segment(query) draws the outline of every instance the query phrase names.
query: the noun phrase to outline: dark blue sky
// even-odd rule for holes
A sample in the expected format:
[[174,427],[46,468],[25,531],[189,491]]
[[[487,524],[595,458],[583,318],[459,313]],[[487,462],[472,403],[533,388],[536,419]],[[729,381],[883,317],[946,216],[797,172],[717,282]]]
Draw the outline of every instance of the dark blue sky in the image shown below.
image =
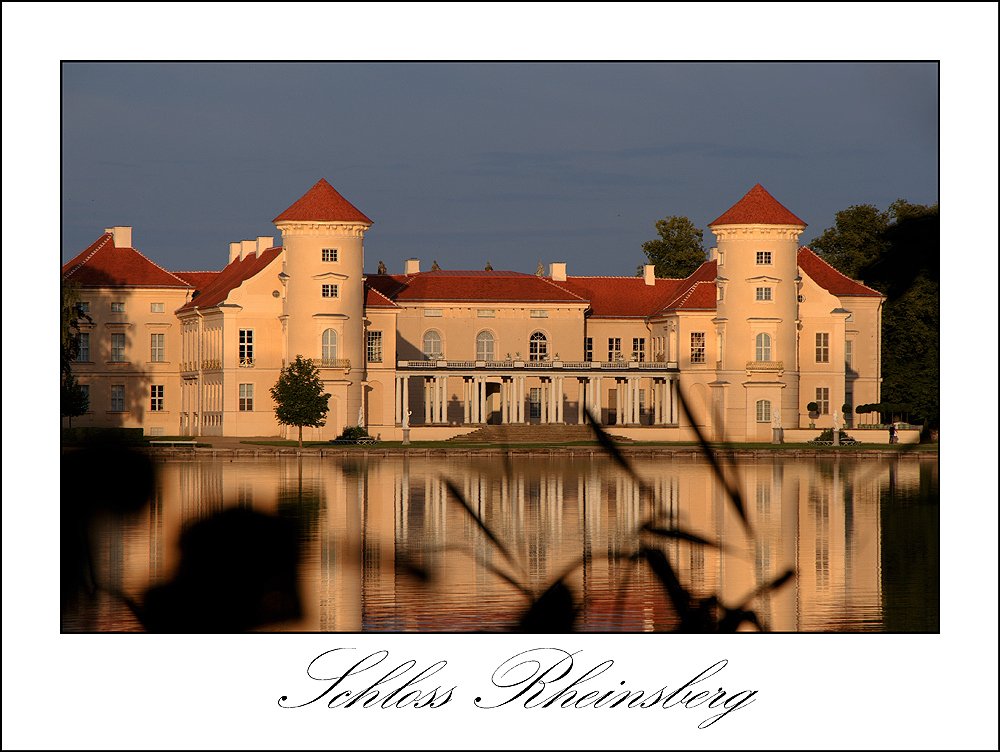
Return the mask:
[[654,221],[672,214],[685,215],[705,231],[706,249],[715,243],[706,226],[758,182],[809,225],[802,239],[806,243],[833,224],[835,212],[857,203],[873,203],[883,210],[897,197],[924,204],[938,201],[938,65],[931,63],[693,63],[62,63],[62,258],[74,256],[113,224],[133,225],[133,244],[153,260],[172,270],[217,269],[226,265],[229,241],[278,234],[270,221],[323,177],[376,223],[366,236],[366,271],[373,271],[379,260],[398,273],[409,256],[450,268],[535,270],[538,262],[567,261],[570,273],[630,275],[643,260],[641,243],[655,237]]

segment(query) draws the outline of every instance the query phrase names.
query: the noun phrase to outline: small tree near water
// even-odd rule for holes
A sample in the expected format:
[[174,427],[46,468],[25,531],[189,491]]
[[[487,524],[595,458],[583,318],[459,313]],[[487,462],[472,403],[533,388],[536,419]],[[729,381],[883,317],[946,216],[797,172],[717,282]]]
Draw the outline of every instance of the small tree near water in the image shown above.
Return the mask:
[[330,394],[324,392],[318,370],[311,359],[304,359],[299,354],[293,363],[283,369],[276,384],[271,388],[270,393],[275,403],[275,412],[278,422],[283,425],[297,426],[299,430],[298,437],[298,446],[302,446],[302,426],[319,427],[325,424]]

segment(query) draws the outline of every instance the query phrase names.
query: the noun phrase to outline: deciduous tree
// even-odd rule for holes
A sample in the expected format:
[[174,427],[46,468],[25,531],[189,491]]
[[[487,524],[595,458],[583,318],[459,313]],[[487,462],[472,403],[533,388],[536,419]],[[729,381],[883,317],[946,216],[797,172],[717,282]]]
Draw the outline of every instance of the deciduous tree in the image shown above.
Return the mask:
[[298,426],[298,446],[302,446],[302,426],[318,427],[325,424],[330,394],[324,392],[318,370],[311,359],[303,359],[301,355],[297,355],[295,361],[283,368],[276,384],[271,388],[270,393],[275,403],[275,415],[281,425]]
[[[670,216],[665,219],[656,221],[655,225],[659,238],[643,243],[642,249],[650,264],[654,264],[656,276],[662,278],[685,278],[695,271],[707,258],[702,242],[703,231],[695,227],[686,216]],[[643,269],[639,267],[637,273],[641,276]]]

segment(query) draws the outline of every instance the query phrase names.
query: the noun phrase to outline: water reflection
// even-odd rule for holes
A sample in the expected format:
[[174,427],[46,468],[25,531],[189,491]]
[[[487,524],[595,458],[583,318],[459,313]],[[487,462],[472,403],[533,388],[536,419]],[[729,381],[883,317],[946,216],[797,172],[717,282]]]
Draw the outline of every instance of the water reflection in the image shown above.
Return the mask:
[[[302,618],[267,628],[300,631],[453,631],[510,629],[527,607],[526,595],[496,572],[501,571],[538,593],[562,573],[581,607],[577,630],[674,630],[678,619],[654,574],[629,562],[637,546],[636,528],[649,518],[725,545],[725,550],[669,539],[662,546],[682,583],[697,596],[718,595],[723,602],[735,604],[791,567],[796,579],[750,604],[762,621],[775,631],[937,631],[937,459],[847,460],[836,458],[806,464],[782,460],[761,460],[726,468],[743,493],[754,534],[749,536],[705,463],[684,457],[638,460],[633,464],[648,491],[604,459],[405,457],[345,461],[307,457],[162,462],[149,511],[138,519],[107,519],[98,543],[98,577],[111,588],[139,600],[148,588],[176,576],[180,531],[194,522],[233,507],[267,513],[295,523],[300,552]],[[64,629],[128,630],[140,627],[117,598],[103,595],[85,622],[64,616]],[[459,505],[447,497],[449,481],[511,553],[512,565]]]

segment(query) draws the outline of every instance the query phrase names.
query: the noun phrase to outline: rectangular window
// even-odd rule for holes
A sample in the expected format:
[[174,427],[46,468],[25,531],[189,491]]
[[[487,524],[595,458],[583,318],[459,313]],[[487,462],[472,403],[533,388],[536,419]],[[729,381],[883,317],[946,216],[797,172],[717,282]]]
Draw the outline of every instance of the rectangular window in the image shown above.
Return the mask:
[[496,313],[495,309],[478,309],[477,312],[477,316],[481,318],[494,318]]
[[541,388],[530,388],[529,397],[529,418],[541,418],[541,410],[542,406],[541,401]]
[[164,411],[164,387],[161,385],[150,385],[150,411]]
[[125,362],[125,333],[120,333],[118,334],[112,334],[111,341],[111,358],[112,362]]
[[816,333],[816,363],[829,363],[829,333]]
[[161,302],[159,303],[150,303],[150,309],[151,313],[163,313],[165,309],[165,304]]
[[703,332],[691,332],[691,363],[706,363],[706,334]]
[[759,423],[766,423],[771,422],[771,404],[769,400],[759,400],[756,404],[756,421]]
[[847,371],[853,371],[853,340],[845,340],[845,367]]
[[622,361],[621,344],[621,338],[608,338],[608,362]]
[[124,412],[125,408],[125,389],[124,385],[111,385],[111,412]]
[[239,385],[239,411],[252,411],[253,407],[254,385],[252,384],[244,383]]
[[322,298],[339,298],[339,284],[322,284]]
[[639,411],[640,415],[646,414],[646,389],[639,389],[638,391]]
[[548,318],[548,310],[530,310],[530,317],[535,318]]
[[381,331],[369,331],[367,334],[367,362],[381,363],[383,359],[383,340]]
[[442,309],[424,309],[424,317],[442,317]]
[[633,338],[633,358],[639,362],[645,362],[645,338]]
[[89,313],[90,309],[90,302],[86,301],[82,301],[77,303],[77,310],[82,313]]
[[772,301],[772,287],[757,287],[756,292],[755,299],[758,301]]
[[332,249],[328,248],[326,249],[322,249],[322,262],[338,262],[338,249]]
[[254,365],[253,334],[253,330],[245,329],[239,329],[239,365],[242,367],[250,367]]
[[90,399],[90,386],[85,384],[79,384],[79,388],[81,389],[84,396],[88,404],[88,412],[90,412],[90,405],[89,407]]
[[585,362],[593,362],[593,338],[588,336],[585,340]]
[[81,333],[77,335],[78,351],[76,361],[79,362],[90,362],[90,337],[89,333]]
[[769,251],[756,251],[756,261],[757,265],[771,265],[772,261],[771,252]]
[[125,302],[111,302],[111,312],[124,313],[125,311]]
[[818,408],[818,414],[829,414],[829,388],[822,387],[820,388],[816,388],[816,401]]
[[156,335],[155,333],[151,335],[151,353],[150,358],[151,362],[165,362],[165,335],[161,333]]
[[723,285],[719,284],[717,288],[717,294],[718,292],[717,298],[719,302],[724,302],[724,289],[725,289]]

